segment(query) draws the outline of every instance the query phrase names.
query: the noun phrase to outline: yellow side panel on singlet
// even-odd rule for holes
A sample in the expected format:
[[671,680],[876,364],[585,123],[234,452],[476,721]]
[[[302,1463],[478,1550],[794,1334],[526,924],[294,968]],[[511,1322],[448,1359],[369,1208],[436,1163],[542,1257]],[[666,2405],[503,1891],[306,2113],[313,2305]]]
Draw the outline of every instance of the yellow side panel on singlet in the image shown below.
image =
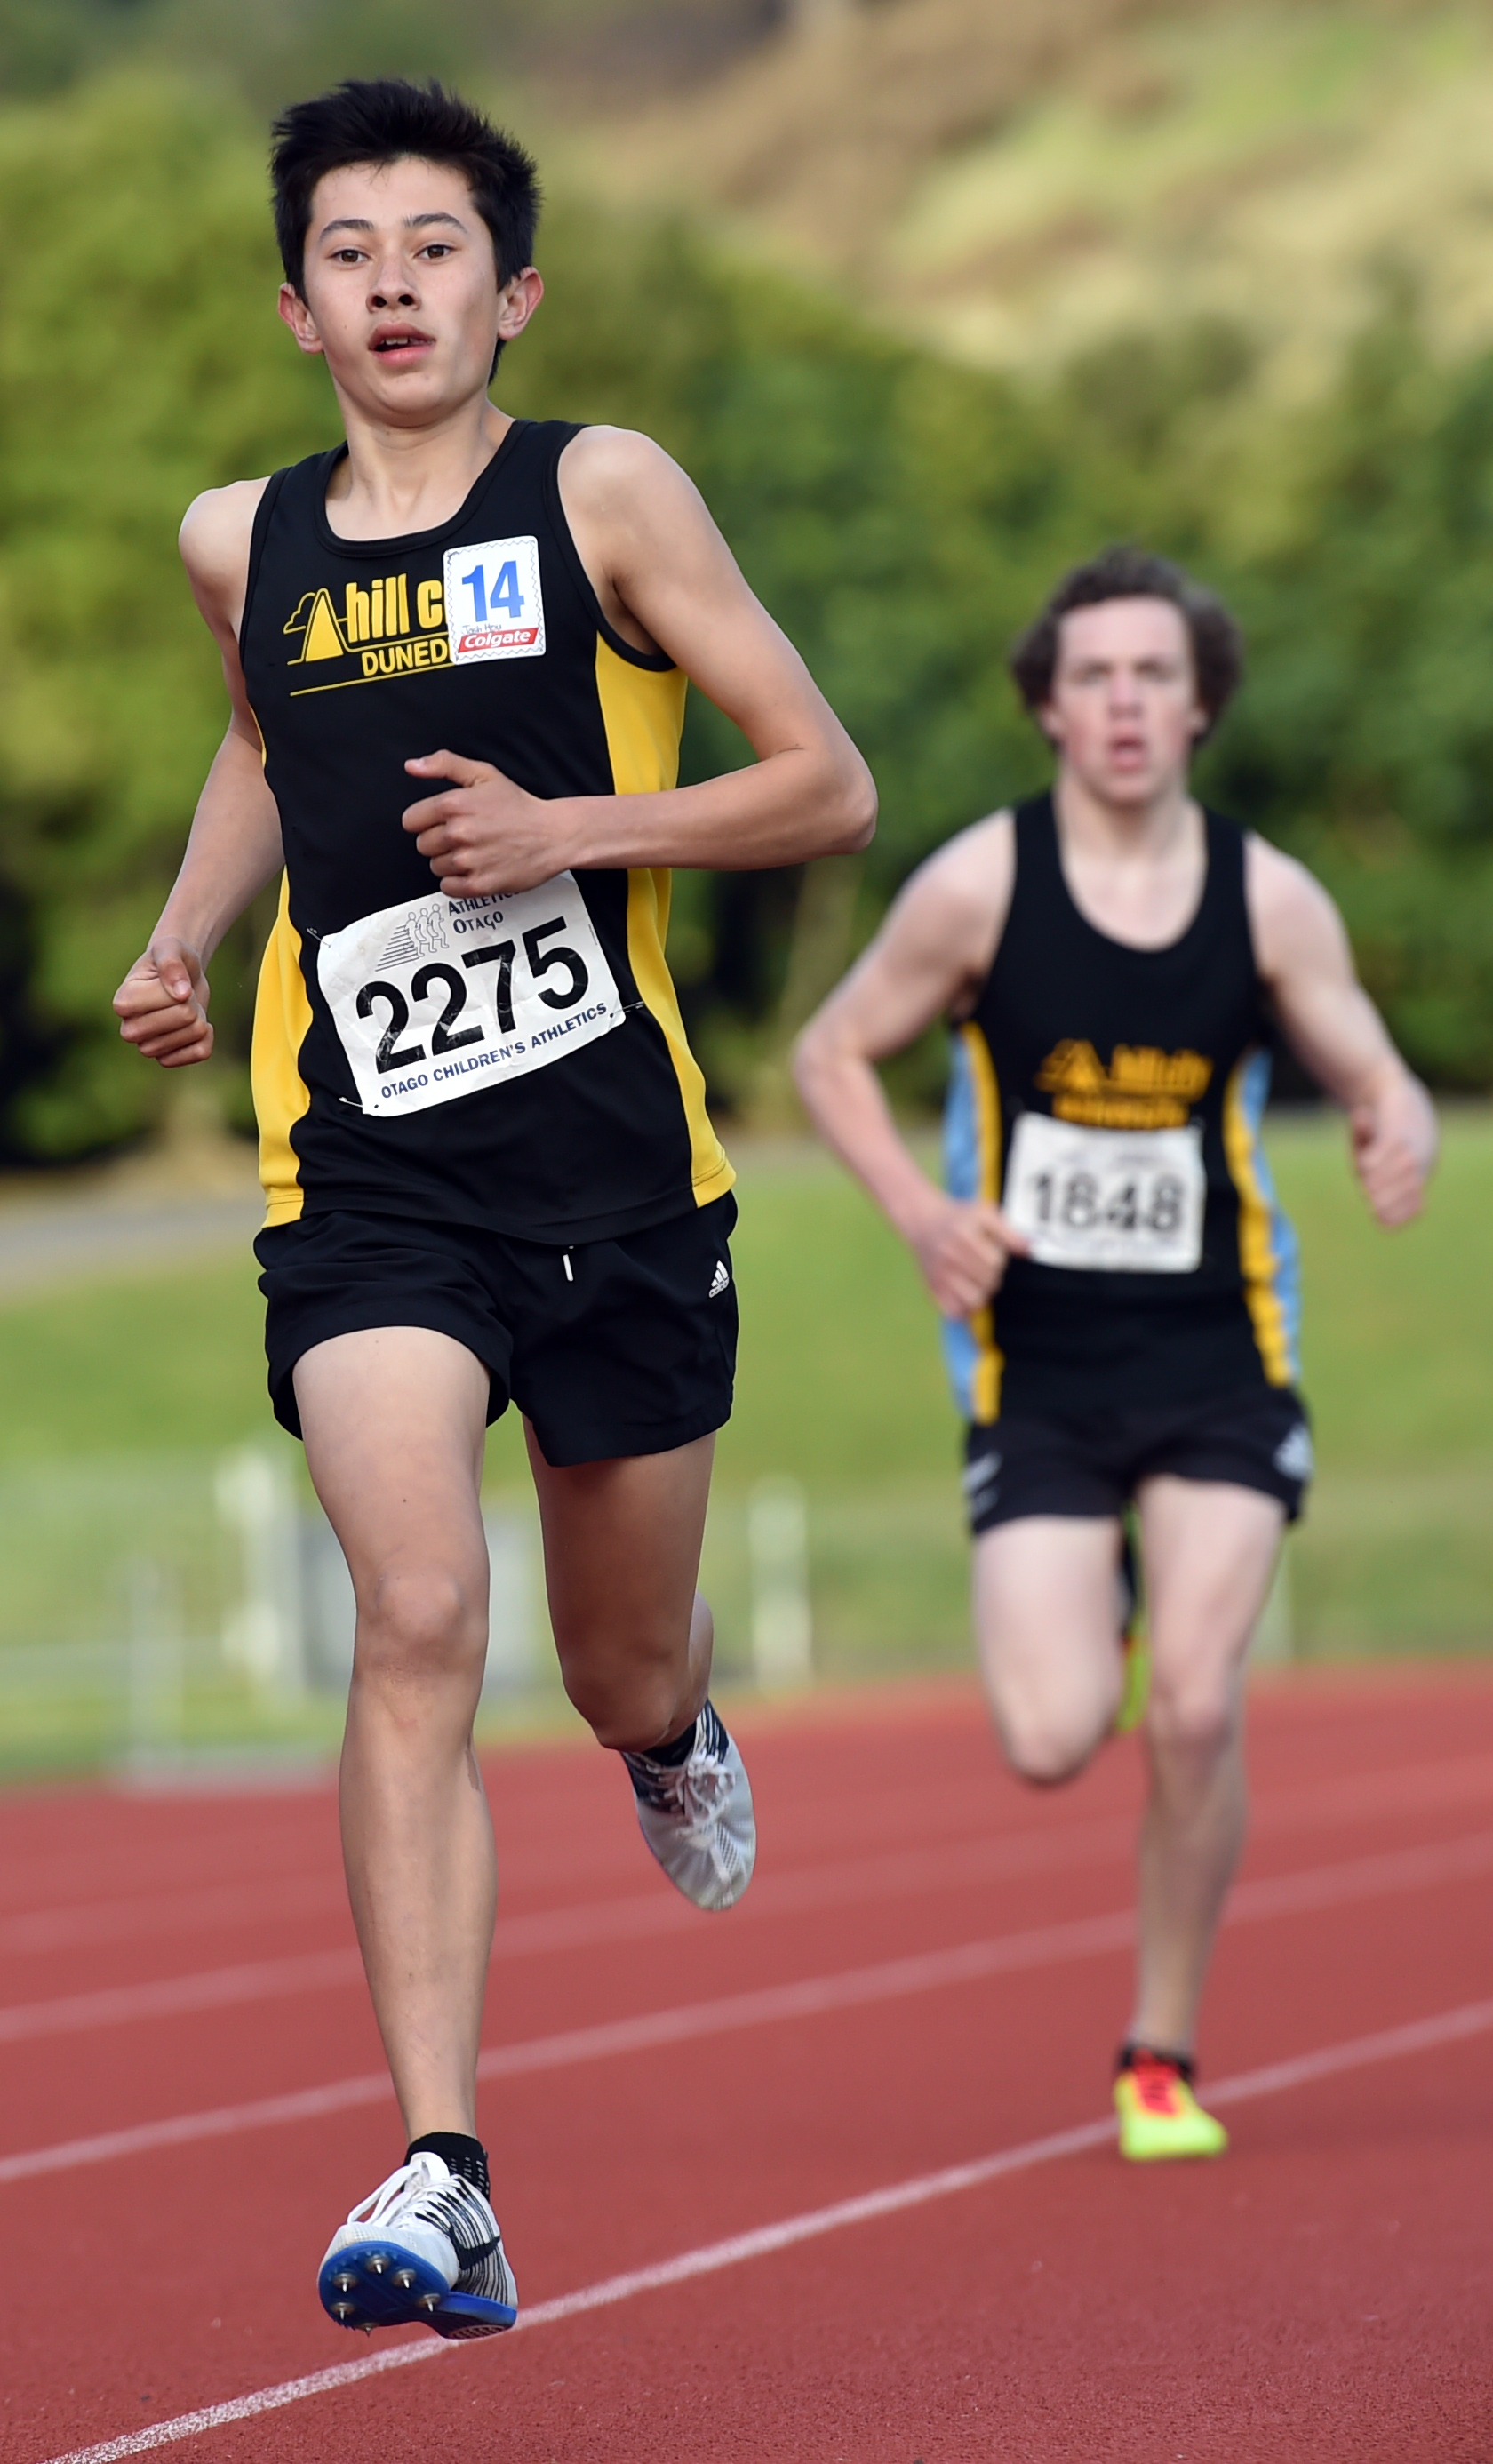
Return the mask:
[[304,1207],[298,1159],[291,1143],[291,1130],[307,1112],[311,1097],[297,1067],[301,1045],[313,1020],[300,964],[301,942],[288,913],[288,879],[282,877],[278,911],[260,968],[253,1021],[251,1063],[253,1101],[259,1128],[260,1177],[267,1197],[267,1225],[296,1221]]
[[[736,1176],[707,1114],[704,1078],[690,1050],[665,955],[671,876],[668,869],[632,869],[628,874],[627,929],[629,963],[642,1000],[664,1034],[676,1075],[691,1141],[692,1192],[697,1205],[707,1205],[732,1188]],[[597,684],[616,792],[622,795],[668,790],[676,784],[687,680],[678,669],[663,671],[634,667],[599,636],[597,649]]]
[[[1001,1125],[999,1082],[987,1040],[977,1024],[967,1021],[959,1028],[974,1103],[978,1156],[978,1196],[988,1203],[999,1203],[1000,1195]],[[970,1324],[977,1351],[971,1385],[972,1419],[985,1426],[998,1420],[1004,1358],[995,1337],[995,1309],[993,1301],[972,1317]]]

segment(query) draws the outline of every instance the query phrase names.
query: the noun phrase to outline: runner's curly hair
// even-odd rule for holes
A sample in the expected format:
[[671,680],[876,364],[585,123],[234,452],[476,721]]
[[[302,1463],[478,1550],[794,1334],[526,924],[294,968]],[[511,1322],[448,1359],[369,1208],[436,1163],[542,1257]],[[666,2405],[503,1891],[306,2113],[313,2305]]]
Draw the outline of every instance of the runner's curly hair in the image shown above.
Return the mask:
[[272,126],[271,172],[275,231],[287,281],[302,293],[305,250],[315,187],[327,173],[355,165],[382,165],[411,157],[450,166],[468,180],[475,206],[492,236],[500,284],[530,265],[540,201],[537,165],[524,148],[475,109],[433,80],[423,86],[402,78],[353,80],[281,111]]
[[1210,735],[1244,678],[1244,645],[1239,625],[1220,600],[1171,561],[1129,543],[1109,545],[1065,576],[1036,619],[1014,643],[1007,663],[1026,709],[1035,715],[1050,698],[1057,661],[1062,617],[1075,609],[1124,597],[1162,598],[1180,609],[1190,635],[1198,696],[1207,716]]

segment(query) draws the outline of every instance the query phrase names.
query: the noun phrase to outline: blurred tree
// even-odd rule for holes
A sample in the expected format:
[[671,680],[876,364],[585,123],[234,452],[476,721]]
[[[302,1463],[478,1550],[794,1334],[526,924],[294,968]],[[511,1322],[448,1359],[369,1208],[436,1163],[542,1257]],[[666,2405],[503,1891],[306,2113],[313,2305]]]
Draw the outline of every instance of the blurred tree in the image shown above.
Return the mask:
[[1394,295],[1350,358],[1340,390],[1305,424],[1295,501],[1284,538],[1241,575],[1238,598],[1251,639],[1253,678],[1212,759],[1218,792],[1314,866],[1343,904],[1366,979],[1416,1064],[1441,1087],[1486,1089],[1493,1081],[1493,358],[1448,364],[1429,353],[1411,297]]
[[[10,253],[0,275],[0,859],[10,946],[30,953],[24,994],[0,964],[0,1132],[11,1154],[65,1156],[115,1142],[153,1117],[166,1083],[117,1045],[107,997],[152,922],[225,715],[216,660],[191,607],[174,547],[180,515],[198,490],[301,454],[335,432],[323,381],[286,342],[274,310],[277,273],[254,151],[186,91],[129,82],[95,89],[0,122],[0,209],[28,244]],[[242,932],[214,970],[228,1052],[242,1050],[250,939]]]
[[[682,993],[716,1089],[737,1098],[755,1077],[765,1020],[783,1037],[849,957],[855,936],[917,860],[956,826],[1043,775],[1043,753],[999,669],[1003,649],[1059,568],[1091,546],[1102,495],[1108,533],[1145,502],[1137,488],[1101,478],[1092,451],[1007,384],[920,357],[768,272],[722,260],[686,229],[626,226],[563,203],[547,219],[542,254],[552,286],[542,315],[502,375],[503,401],[514,408],[619,422],[655,433],[695,477],[754,586],[794,640],[877,773],[882,820],[859,890],[843,873],[833,893],[767,876],[718,875],[680,885]],[[740,737],[710,706],[692,696],[686,775],[702,776],[748,758]]]
[[0,0],[0,94],[10,97],[44,94],[67,85],[85,74],[97,72],[110,56],[136,41],[150,11],[151,0]]
[[[882,830],[865,861],[797,874],[683,876],[670,950],[717,1096],[772,1095],[774,1055],[912,865],[955,827],[1043,779],[1048,763],[1001,671],[1005,646],[1065,565],[1113,536],[1141,537],[1186,559],[1237,601],[1253,638],[1253,684],[1205,759],[1210,793],[1316,862],[1346,903],[1371,979],[1412,1055],[1445,1085],[1487,1086],[1493,1056],[1493,727],[1484,681],[1493,649],[1493,363],[1434,364],[1406,305],[1391,303],[1330,402],[1306,419],[1261,414],[1239,341],[1222,326],[1107,352],[1039,394],[924,357],[682,227],[632,220],[561,197],[543,228],[544,311],[502,369],[501,399],[516,412],[619,421],[655,433],[696,477],[748,574],[868,754],[882,792]],[[279,327],[259,132],[208,90],[131,75],[0,117],[0,204],[25,237],[0,277],[0,1153],[56,1158],[106,1148],[150,1123],[170,1085],[118,1045],[106,1000],[156,913],[223,720],[222,682],[174,555],[178,517],[199,489],[299,457],[337,433],[330,390]],[[213,971],[226,1103],[246,1118],[243,1062],[260,917],[232,935]],[[690,776],[748,758],[733,729],[694,695],[686,741]]]
[[[12,1153],[66,1155],[114,1142],[152,1118],[163,1086],[116,1045],[104,1000],[143,935],[171,868],[221,720],[221,685],[174,559],[175,523],[197,490],[296,456],[336,433],[323,374],[296,354],[273,315],[276,275],[255,145],[198,91],[130,79],[20,114],[0,128],[0,194],[38,239],[7,272],[0,382],[0,862],[20,948],[0,1122]],[[1039,415],[1006,388],[927,363],[772,275],[723,263],[690,234],[560,204],[547,222],[542,254],[553,286],[540,319],[503,369],[502,396],[516,410],[619,420],[657,434],[697,477],[756,584],[794,636],[879,769],[886,817],[865,892],[874,907],[925,848],[1039,761],[992,669],[999,648],[1058,559],[1086,544],[1091,518]],[[728,1096],[747,1081],[753,1037],[781,1004],[797,882],[726,876],[681,886],[680,971]],[[849,952],[854,882],[836,900],[802,903],[793,998],[801,1008]],[[253,944],[246,928],[217,961],[215,996],[226,1057],[244,1050]],[[689,744],[694,773],[747,758],[725,721],[697,704]]]

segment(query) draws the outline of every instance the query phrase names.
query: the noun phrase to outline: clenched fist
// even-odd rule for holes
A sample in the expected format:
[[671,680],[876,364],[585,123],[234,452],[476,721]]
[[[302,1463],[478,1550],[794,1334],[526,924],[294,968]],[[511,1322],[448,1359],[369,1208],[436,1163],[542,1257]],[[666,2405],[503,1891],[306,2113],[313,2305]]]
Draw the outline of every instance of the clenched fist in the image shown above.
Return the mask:
[[209,1059],[213,1047],[213,1030],[207,1015],[210,990],[198,953],[172,936],[160,936],[133,967],[114,997],[113,1006],[121,1020],[121,1036],[165,1067],[178,1067]]
[[450,779],[456,785],[411,804],[402,820],[433,869],[442,891],[451,899],[517,891],[536,886],[566,869],[568,857],[558,840],[556,804],[524,792],[494,765],[444,751],[407,760],[405,766],[415,779]]
[[911,1236],[911,1243],[929,1288],[942,1315],[965,1319],[984,1308],[1000,1286],[1009,1257],[1026,1255],[1028,1244],[997,1206],[985,1200],[965,1201],[938,1194],[933,1200],[924,1224]]

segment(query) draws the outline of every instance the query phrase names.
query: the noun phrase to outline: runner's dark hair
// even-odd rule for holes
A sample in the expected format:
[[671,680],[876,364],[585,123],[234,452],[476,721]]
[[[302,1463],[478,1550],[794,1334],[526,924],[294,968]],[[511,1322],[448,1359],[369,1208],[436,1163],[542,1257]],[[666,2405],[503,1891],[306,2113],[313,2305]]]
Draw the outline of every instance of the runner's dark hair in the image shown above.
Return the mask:
[[287,279],[299,294],[303,288],[305,248],[315,187],[328,173],[353,165],[386,164],[411,157],[447,165],[465,176],[478,210],[492,236],[500,284],[530,265],[541,198],[536,164],[521,144],[435,80],[422,86],[402,78],[345,81],[332,90],[281,111],[272,126],[271,172],[275,232]]
[[1239,625],[1221,601],[1173,561],[1131,544],[1112,544],[1065,575],[1035,621],[1021,633],[1009,653],[1009,668],[1026,708],[1035,715],[1050,698],[1058,653],[1061,619],[1072,610],[1120,598],[1150,597],[1164,599],[1179,609],[1189,629],[1198,696],[1213,731],[1244,677],[1244,645]]

